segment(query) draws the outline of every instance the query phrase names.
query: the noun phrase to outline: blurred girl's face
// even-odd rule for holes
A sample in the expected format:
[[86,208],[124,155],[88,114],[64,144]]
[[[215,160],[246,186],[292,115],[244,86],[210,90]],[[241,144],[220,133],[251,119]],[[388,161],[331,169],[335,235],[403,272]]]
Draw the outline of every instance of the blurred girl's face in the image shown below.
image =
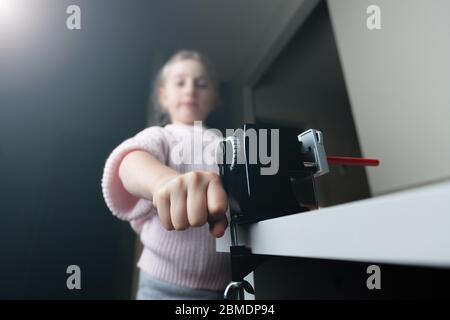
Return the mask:
[[203,65],[198,61],[190,59],[176,61],[170,67],[166,76],[165,82],[159,91],[159,98],[162,105],[168,112],[171,119],[172,123],[192,124],[196,121],[204,121],[211,110],[213,109],[216,97],[216,93]]

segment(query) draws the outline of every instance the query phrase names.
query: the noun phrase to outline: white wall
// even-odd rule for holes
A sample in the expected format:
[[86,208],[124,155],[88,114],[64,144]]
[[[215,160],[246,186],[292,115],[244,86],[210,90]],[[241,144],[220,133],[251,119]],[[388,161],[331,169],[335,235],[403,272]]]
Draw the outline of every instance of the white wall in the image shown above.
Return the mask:
[[[368,169],[369,182],[374,195],[380,194],[450,177],[450,0],[328,0],[328,4],[354,117],[363,155],[381,159],[381,167]],[[366,26],[367,13],[366,8],[372,4],[378,5],[381,9],[381,30],[369,31]]]

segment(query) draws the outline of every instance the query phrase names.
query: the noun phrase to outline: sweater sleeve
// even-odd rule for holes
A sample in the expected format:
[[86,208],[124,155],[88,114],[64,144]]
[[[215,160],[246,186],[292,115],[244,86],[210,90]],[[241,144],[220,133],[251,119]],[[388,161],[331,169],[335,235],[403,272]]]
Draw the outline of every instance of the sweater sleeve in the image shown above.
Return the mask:
[[134,196],[125,189],[119,176],[119,166],[124,157],[129,153],[136,150],[142,150],[148,152],[158,159],[162,163],[166,165],[169,151],[169,146],[164,134],[164,129],[160,127],[154,126],[145,129],[134,136],[124,141],[114,149],[107,159],[104,167],[101,185],[104,199],[112,214],[120,219],[130,221],[137,219],[142,221],[156,210],[153,206],[152,201]]

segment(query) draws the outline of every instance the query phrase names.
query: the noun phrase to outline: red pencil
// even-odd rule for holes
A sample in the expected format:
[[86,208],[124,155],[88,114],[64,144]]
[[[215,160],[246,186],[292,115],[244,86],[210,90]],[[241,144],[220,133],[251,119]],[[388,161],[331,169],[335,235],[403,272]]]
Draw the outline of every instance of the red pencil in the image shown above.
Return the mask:
[[328,156],[327,158],[329,166],[330,165],[339,165],[360,166],[378,166],[380,163],[380,161],[376,159],[360,158],[353,157],[333,156]]

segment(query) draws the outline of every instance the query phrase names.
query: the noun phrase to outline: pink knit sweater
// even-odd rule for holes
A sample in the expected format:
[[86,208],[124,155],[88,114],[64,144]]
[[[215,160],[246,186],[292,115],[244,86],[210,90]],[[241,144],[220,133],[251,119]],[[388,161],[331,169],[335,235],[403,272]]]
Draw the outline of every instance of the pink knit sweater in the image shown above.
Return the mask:
[[[231,279],[229,254],[216,252],[215,238],[210,234],[208,225],[181,231],[167,231],[161,224],[156,210],[151,201],[133,196],[124,187],[118,174],[119,165],[124,157],[133,150],[143,150],[153,155],[162,163],[182,173],[193,171],[209,171],[218,173],[218,166],[214,164],[187,164],[172,160],[171,152],[176,145],[178,150],[181,142],[184,146],[192,146],[194,137],[198,137],[197,127],[186,125],[170,124],[163,127],[149,127],[123,142],[113,150],[106,161],[103,174],[102,183],[103,196],[108,207],[114,215],[123,220],[129,221],[133,229],[139,234],[144,247],[143,251],[138,263],[139,268],[156,278],[185,287],[218,290],[223,290]],[[201,126],[200,131],[204,135],[202,151],[210,145],[211,141],[220,137]]]

